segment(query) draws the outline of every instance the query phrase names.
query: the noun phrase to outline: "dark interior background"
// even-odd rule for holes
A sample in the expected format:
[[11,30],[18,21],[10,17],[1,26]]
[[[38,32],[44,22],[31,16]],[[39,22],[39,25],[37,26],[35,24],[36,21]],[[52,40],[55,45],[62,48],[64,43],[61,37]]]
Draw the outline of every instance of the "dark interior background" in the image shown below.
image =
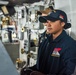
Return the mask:
[[[40,0],[0,0],[1,1],[8,1],[9,2],[8,6],[17,5],[22,5],[24,3],[30,3],[28,4],[32,3],[42,1]],[[1,5],[1,4],[0,3],[0,5]]]

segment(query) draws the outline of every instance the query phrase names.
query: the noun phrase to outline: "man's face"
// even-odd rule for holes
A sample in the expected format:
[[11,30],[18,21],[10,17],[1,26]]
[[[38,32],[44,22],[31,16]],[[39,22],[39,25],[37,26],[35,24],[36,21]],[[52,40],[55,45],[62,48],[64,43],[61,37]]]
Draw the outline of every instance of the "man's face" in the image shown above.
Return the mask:
[[46,29],[48,33],[53,34],[60,33],[58,32],[62,31],[65,24],[66,23],[59,21],[61,20],[58,20],[54,22],[47,20],[46,25]]

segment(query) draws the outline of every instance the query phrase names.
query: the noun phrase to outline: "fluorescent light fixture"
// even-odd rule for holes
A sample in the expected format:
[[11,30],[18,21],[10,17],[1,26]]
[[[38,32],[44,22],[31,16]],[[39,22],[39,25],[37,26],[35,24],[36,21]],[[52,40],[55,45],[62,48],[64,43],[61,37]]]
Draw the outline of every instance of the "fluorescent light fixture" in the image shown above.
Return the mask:
[[5,15],[9,14],[8,10],[7,10],[6,6],[2,6],[1,8],[3,12]]
[[6,1],[0,1],[0,4],[2,4],[6,5],[10,2]]

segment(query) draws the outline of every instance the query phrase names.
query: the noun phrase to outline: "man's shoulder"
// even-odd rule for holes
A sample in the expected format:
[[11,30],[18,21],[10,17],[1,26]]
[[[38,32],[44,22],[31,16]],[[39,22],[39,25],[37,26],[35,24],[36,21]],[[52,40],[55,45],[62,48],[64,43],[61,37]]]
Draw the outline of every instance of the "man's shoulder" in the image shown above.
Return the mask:
[[74,40],[71,36],[67,35],[68,36],[65,36],[61,42],[63,44],[60,44],[67,48],[68,47],[72,46],[70,47],[75,46],[76,46],[76,40]]

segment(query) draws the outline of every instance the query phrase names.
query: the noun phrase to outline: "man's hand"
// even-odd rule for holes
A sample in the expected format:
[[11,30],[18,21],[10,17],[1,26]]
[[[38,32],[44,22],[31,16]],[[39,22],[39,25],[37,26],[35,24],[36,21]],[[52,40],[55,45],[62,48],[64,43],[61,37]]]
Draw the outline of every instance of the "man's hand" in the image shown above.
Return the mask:
[[20,74],[21,75],[31,75],[29,74],[33,71],[32,70],[26,67],[25,67],[21,69]]

